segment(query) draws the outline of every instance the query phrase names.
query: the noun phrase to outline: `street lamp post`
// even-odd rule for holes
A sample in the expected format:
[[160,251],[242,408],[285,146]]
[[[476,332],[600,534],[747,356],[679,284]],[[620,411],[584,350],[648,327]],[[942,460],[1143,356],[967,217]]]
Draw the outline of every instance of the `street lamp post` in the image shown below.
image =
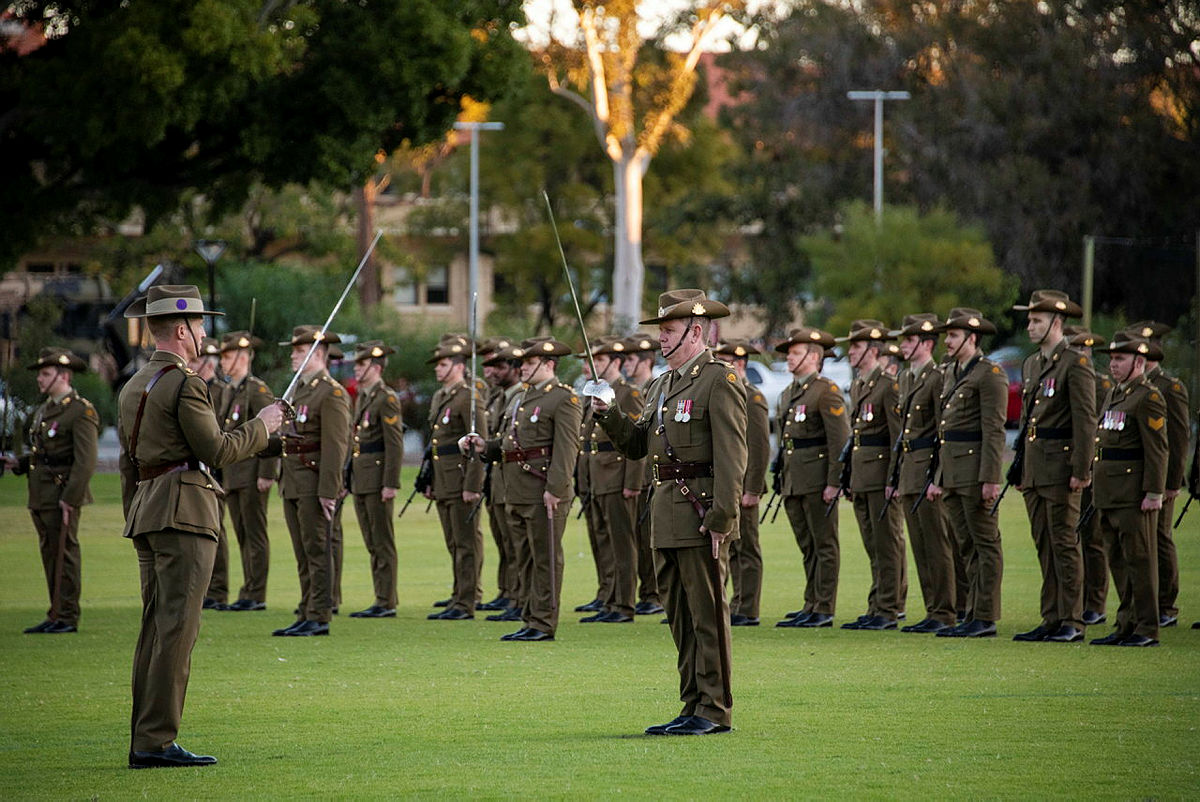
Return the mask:
[[893,91],[872,90],[868,91],[847,91],[847,98],[856,101],[874,101],[874,209],[877,226],[881,221],[883,204],[883,150],[882,139],[883,117],[883,102],[891,100],[907,100],[911,97],[908,91]]
[[[216,310],[215,297],[215,266],[227,247],[227,243],[223,240],[213,240],[201,239],[194,242],[194,250],[205,262],[208,268],[209,310]],[[210,316],[209,320],[210,330],[210,335],[215,335],[215,318]]]
[[478,210],[478,134],[480,130],[495,131],[504,129],[504,124],[500,122],[454,122],[455,130],[468,130],[470,134],[470,204],[469,241],[469,286],[468,299],[477,299],[479,271],[478,261],[479,251]]

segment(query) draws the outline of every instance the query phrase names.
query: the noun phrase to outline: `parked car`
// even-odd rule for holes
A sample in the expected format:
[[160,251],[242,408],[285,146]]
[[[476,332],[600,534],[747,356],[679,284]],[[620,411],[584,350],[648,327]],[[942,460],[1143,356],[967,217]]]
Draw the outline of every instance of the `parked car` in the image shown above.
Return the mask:
[[1008,382],[1008,395],[1005,427],[1011,429],[1018,428],[1021,413],[1022,395],[1021,367],[1026,354],[1021,348],[1014,346],[1006,346],[988,354],[988,358],[1000,365],[1005,371]]

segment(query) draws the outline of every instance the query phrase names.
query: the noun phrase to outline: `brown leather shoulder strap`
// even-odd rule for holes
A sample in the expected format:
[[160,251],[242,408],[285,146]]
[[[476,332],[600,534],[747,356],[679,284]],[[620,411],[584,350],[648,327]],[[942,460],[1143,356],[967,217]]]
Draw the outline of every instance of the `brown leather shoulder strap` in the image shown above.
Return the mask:
[[180,367],[176,364],[172,363],[165,366],[156,373],[147,384],[142,393],[130,437],[129,454],[130,460],[140,474],[140,464],[136,456],[138,437],[145,406],[150,392],[160,379],[169,372]]

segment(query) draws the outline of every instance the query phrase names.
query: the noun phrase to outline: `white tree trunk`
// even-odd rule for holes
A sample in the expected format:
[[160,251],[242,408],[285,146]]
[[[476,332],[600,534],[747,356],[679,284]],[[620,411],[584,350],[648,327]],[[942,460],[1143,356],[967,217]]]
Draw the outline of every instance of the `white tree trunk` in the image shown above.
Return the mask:
[[642,316],[644,269],[642,258],[643,203],[643,178],[650,162],[649,155],[636,152],[614,161],[616,228],[614,234],[613,317],[612,329],[618,333],[631,333]]

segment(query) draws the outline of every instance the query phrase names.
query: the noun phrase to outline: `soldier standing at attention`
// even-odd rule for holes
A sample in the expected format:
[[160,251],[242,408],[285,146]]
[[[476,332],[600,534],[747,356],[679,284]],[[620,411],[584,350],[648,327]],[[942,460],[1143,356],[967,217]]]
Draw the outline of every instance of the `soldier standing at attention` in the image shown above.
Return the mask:
[[397,585],[398,563],[393,527],[394,500],[399,486],[403,452],[403,430],[399,397],[381,379],[389,354],[396,352],[378,340],[359,343],[354,354],[354,371],[358,389],[353,417],[354,427],[348,470],[348,491],[353,494],[355,509],[369,558],[375,598],[369,608],[349,614],[356,618],[375,618],[394,617],[397,604]]
[[570,347],[550,337],[526,339],[513,353],[522,359],[521,378],[525,387],[515,400],[516,408],[503,435],[486,441],[478,434],[461,437],[462,449],[478,451],[490,462],[503,462],[505,489],[510,526],[529,554],[528,572],[522,583],[527,589],[521,628],[500,638],[507,641],[554,641],[558,622],[563,572],[562,537],[566,526],[572,478],[578,456],[578,437],[582,416],[581,402],[571,388],[559,382],[555,375],[559,359],[571,353]]
[[724,588],[728,573],[729,541],[738,537],[738,519],[747,459],[745,394],[735,374],[706,347],[712,320],[730,314],[725,305],[707,298],[702,290],[684,289],[660,294],[658,315],[642,324],[659,324],[659,344],[670,369],[650,384],[640,418],[635,421],[615,407],[596,399],[597,412],[604,415],[601,422],[621,452],[634,459],[649,456],[655,485],[651,514],[656,573],[677,653],[682,711],[674,720],[645,729],[650,735],[702,735],[729,731],[732,705],[730,615]]
[[[197,374],[207,385],[214,409],[217,413],[219,421],[223,419],[228,386],[219,370],[220,344],[215,338],[206,336],[202,339],[199,354],[188,363],[188,368]],[[224,524],[226,499],[219,497],[220,525],[218,533],[218,546],[211,580],[204,599],[203,608],[221,611],[228,610],[228,580],[229,558],[228,541]],[[214,469],[213,476],[223,484],[224,478],[222,470]]]
[[833,335],[818,329],[802,327],[791,331],[789,338],[776,346],[776,351],[786,354],[788,368],[795,380],[781,393],[778,405],[778,430],[783,451],[781,468],[783,503],[797,543],[802,553],[806,582],[802,607],[776,623],[778,627],[818,628],[831,626],[835,609],[840,559],[837,500],[840,493],[841,464],[838,459],[849,436],[848,416],[844,399],[836,383],[818,374],[827,349],[835,343]]
[[1028,311],[1027,333],[1038,349],[1024,360],[1021,426],[1023,458],[1019,486],[1024,499],[1041,568],[1042,586],[1040,601],[1041,622],[1035,629],[1014,635],[1014,641],[1074,642],[1083,639],[1083,555],[1077,527],[1082,490],[1091,483],[1092,440],[1095,429],[1095,379],[1089,358],[1070,347],[1061,330],[1066,317],[1081,317],[1082,309],[1063,292],[1052,290],[1034,291],[1028,304],[1013,306],[1013,310]]
[[1133,337],[1128,331],[1116,333],[1111,343],[1095,350],[1110,354],[1110,372],[1117,383],[1107,397],[1099,415],[1094,462],[1096,515],[1100,520],[1120,601],[1115,630],[1110,635],[1092,640],[1091,644],[1139,647],[1157,646],[1160,624],[1156,534],[1157,518],[1162,508],[1169,457],[1167,406],[1160,391],[1145,376],[1145,363],[1155,349],[1145,338]]
[[937,637],[994,637],[1000,616],[1003,555],[997,517],[989,513],[1000,493],[1008,384],[1002,367],[981,355],[980,336],[995,333],[996,329],[977,309],[954,308],[941,328],[946,334],[947,357],[953,361],[946,369],[940,401],[940,463],[937,479],[927,492],[927,501],[944,496],[953,532],[963,555],[969,588],[966,620],[955,627],[937,632]]
[[5,463],[15,474],[28,474],[28,505],[37,535],[50,603],[45,620],[23,631],[32,634],[60,634],[76,632],[80,614],[81,561],[78,535],[81,507],[93,501],[88,485],[96,467],[99,418],[91,403],[79,395],[72,385],[73,373],[87,370],[87,364],[68,349],[50,347],[42,349],[37,360],[28,369],[37,371],[36,384],[46,399],[34,412],[27,434],[28,454],[4,458]]
[[[635,514],[635,522],[638,556],[638,602],[635,606],[635,615],[658,615],[664,612],[658,591],[651,545],[651,524],[649,516],[649,507],[653,481],[645,464],[645,460],[641,460],[641,491],[638,497]],[[637,333],[626,339],[626,360],[625,369],[629,381],[644,399],[646,390],[653,379],[653,370],[659,349],[656,339],[644,333]]]
[[435,376],[442,385],[432,398],[430,408],[431,448],[434,471],[433,484],[425,497],[435,499],[447,547],[452,559],[453,591],[445,610],[427,615],[430,620],[473,620],[482,560],[482,539],[477,516],[468,520],[471,511],[482,493],[484,470],[480,460],[465,458],[458,447],[458,439],[470,432],[486,432],[486,408],[482,398],[476,397],[474,421],[470,419],[472,393],[477,393],[465,376],[465,359],[470,351],[469,342],[455,334],[443,337],[433,355],[426,363],[435,364]]
[[739,518],[739,537],[730,544],[730,570],[733,592],[730,604],[731,626],[758,626],[761,595],[763,561],[759,536],[759,502],[766,489],[766,472],[771,458],[769,414],[767,402],[761,391],[747,379],[746,365],[750,355],[762,353],[746,339],[731,339],[714,351],[717,358],[731,365],[738,377],[746,397],[747,422],[746,426],[747,460]]
[[[483,502],[487,509],[489,526],[497,551],[497,596],[487,603],[476,603],[476,611],[505,611],[517,597],[517,565],[512,544],[507,535],[507,529],[495,501],[497,477],[494,469],[487,467],[485,471]],[[511,347],[511,341],[506,338],[489,338],[479,345],[477,356],[482,362],[483,380],[486,386],[484,397],[489,437],[504,413],[503,405],[506,385],[502,386],[497,379],[497,370],[503,371],[506,381],[515,381],[515,372],[505,368],[506,363],[492,359],[496,352]],[[477,502],[475,509],[477,516],[479,507]]]
[[[605,600],[613,596],[614,574],[611,544],[607,541],[608,533],[598,523],[597,517],[592,512],[592,495],[590,487],[589,461],[583,450],[585,443],[585,427],[590,431],[595,425],[590,410],[589,402],[584,398],[583,417],[579,434],[580,456],[576,463],[574,481],[574,494],[579,498],[591,553],[597,577],[597,590],[592,600],[574,607],[574,611],[594,614],[581,619],[581,623],[593,622],[606,615]],[[601,378],[592,375],[591,366],[586,359],[587,354],[582,353],[574,355],[584,359],[582,366],[582,376],[586,381]]]
[[[238,598],[228,609],[234,611],[260,611],[266,609],[266,594],[270,555],[267,514],[269,491],[279,474],[279,458],[253,457],[231,464],[224,469],[222,485],[226,492],[225,501],[239,546],[243,575],[243,584],[238,593]],[[267,384],[250,373],[255,351],[263,342],[246,330],[226,334],[221,346],[221,370],[229,379],[224,404],[218,415],[224,431],[231,432],[248,425],[261,410],[276,401]]]
[[295,326],[291,340],[280,344],[291,348],[292,369],[297,371],[311,349],[312,355],[298,381],[293,402],[296,416],[284,434],[284,450],[280,482],[286,522],[290,533],[297,564],[301,595],[297,621],[272,633],[276,636],[301,637],[328,635],[333,608],[336,604],[333,585],[336,581],[333,523],[338,500],[343,491],[343,470],[347,455],[351,418],[350,400],[346,390],[327,373],[328,344],[341,341],[334,332],[322,332],[319,326]]
[[851,386],[851,435],[852,441],[850,487],[854,511],[871,568],[872,581],[867,600],[867,612],[856,620],[842,625],[842,629],[882,630],[895,629],[899,618],[904,612],[907,592],[905,547],[902,514],[894,505],[886,505],[885,491],[892,448],[899,433],[898,382],[885,372],[880,347],[892,337],[887,327],[879,320],[866,319],[853,321],[848,337],[838,339],[849,342],[848,359],[858,375]]
[[[1080,529],[1080,539],[1083,561],[1083,612],[1082,621],[1086,627],[1106,622],[1106,605],[1109,583],[1109,565],[1098,516],[1092,515]],[[1108,374],[1098,371],[1092,358],[1092,349],[1096,344],[1105,342],[1100,336],[1074,326],[1064,326],[1063,331],[1070,344],[1088,358],[1094,374],[1096,396],[1094,409],[1099,411],[1114,384]],[[1080,500],[1081,511],[1094,507],[1094,482],[1083,489]]]
[[1150,351],[1146,358],[1145,378],[1157,388],[1166,403],[1169,454],[1163,503],[1157,522],[1156,544],[1159,579],[1159,604],[1160,627],[1176,626],[1178,617],[1179,565],[1172,531],[1175,501],[1183,486],[1188,447],[1191,437],[1188,393],[1182,381],[1162,370],[1161,363],[1164,357],[1161,338],[1172,330],[1170,326],[1153,321],[1141,321],[1127,328],[1128,334],[1148,339]]
[[[634,529],[637,504],[644,473],[641,461],[629,459],[617,451],[605,430],[600,426],[589,397],[583,401],[582,444],[578,474],[585,481],[588,494],[588,514],[595,530],[597,543],[606,548],[612,579],[601,610],[580,622],[630,623],[634,620],[638,575],[636,534]],[[623,338],[609,335],[593,342],[592,355],[600,380],[607,381],[616,394],[615,406],[634,419],[641,413],[642,401],[640,390],[626,382],[621,372],[626,346]]]
[[[508,563],[502,590],[506,604],[499,612],[487,616],[488,621],[521,621],[523,608],[528,596],[528,584],[531,568],[531,557],[523,538],[512,527],[508,511],[508,495],[503,466],[489,462],[491,489],[488,512],[493,526],[501,532]],[[488,439],[502,438],[510,426],[517,407],[517,399],[525,388],[520,379],[522,360],[516,346],[503,339],[494,352],[484,363],[485,374],[500,392],[491,402],[488,409]]]
[[901,328],[890,333],[901,339],[900,347],[909,364],[899,377],[899,439],[892,454],[889,475],[897,478],[897,484],[886,491],[902,507],[925,606],[925,617],[920,622],[902,627],[901,632],[924,634],[937,633],[956,624],[955,594],[956,590],[955,545],[948,529],[942,498],[922,498],[926,487],[936,471],[938,411],[943,375],[931,356],[937,342],[940,321],[934,313],[919,313],[905,316]]
[[219,314],[205,310],[198,289],[189,285],[159,285],[128,307],[126,318],[145,318],[156,349],[147,364],[125,384],[119,399],[119,436],[122,448],[120,462],[126,522],[124,534],[132,539],[138,556],[143,606],[142,623],[133,663],[130,768],[201,766],[217,763],[214,757],[194,754],[176,744],[188,681],[191,653],[199,628],[204,590],[211,575],[219,527],[218,484],[209,470],[244,459],[268,446],[268,436],[279,427],[283,414],[277,405],[266,406],[252,423],[232,432],[222,432],[204,382],[185,366],[200,350],[203,316]]

